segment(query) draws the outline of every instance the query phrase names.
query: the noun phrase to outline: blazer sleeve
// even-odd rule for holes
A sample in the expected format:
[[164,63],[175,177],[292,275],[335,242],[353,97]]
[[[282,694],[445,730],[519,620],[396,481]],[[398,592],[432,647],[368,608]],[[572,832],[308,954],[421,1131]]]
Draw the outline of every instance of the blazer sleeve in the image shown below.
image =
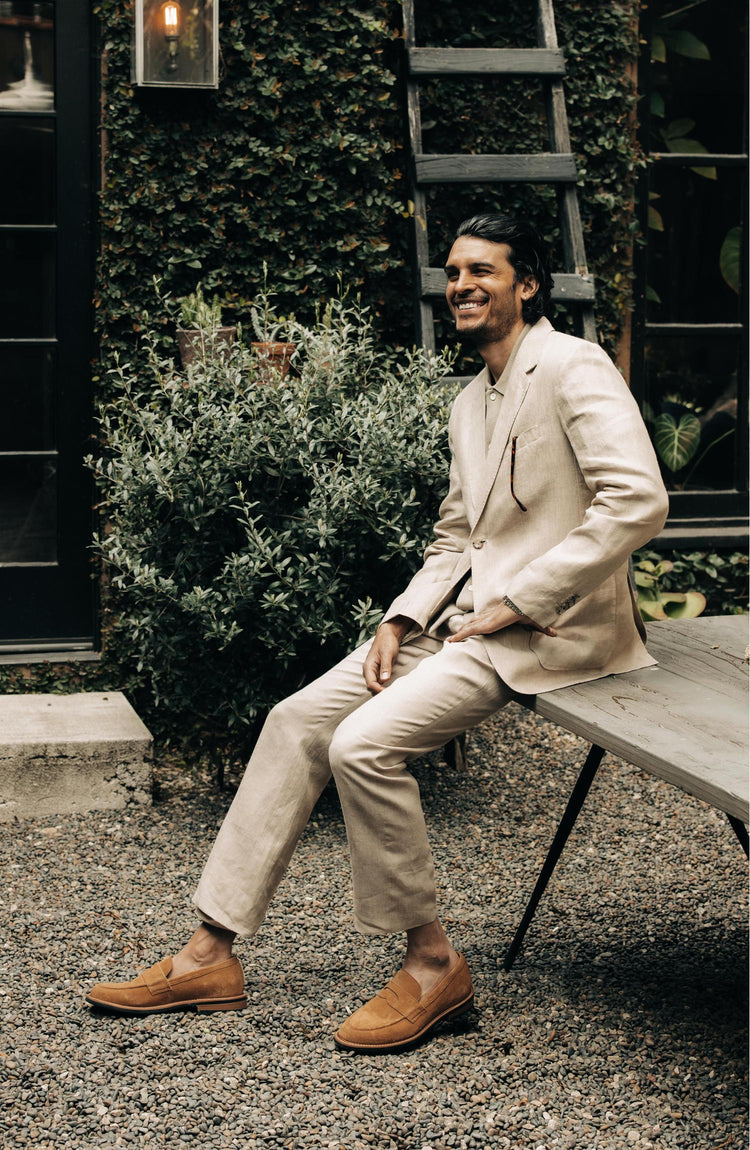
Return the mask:
[[636,403],[620,373],[603,350],[594,344],[575,340],[575,350],[556,372],[550,373],[553,392],[550,396],[577,462],[583,482],[590,493],[590,501],[581,522],[556,545],[519,569],[504,592],[525,613],[541,626],[551,625],[557,616],[598,587],[628,559],[632,551],[648,542],[663,526],[668,510],[668,499],[651,441]]

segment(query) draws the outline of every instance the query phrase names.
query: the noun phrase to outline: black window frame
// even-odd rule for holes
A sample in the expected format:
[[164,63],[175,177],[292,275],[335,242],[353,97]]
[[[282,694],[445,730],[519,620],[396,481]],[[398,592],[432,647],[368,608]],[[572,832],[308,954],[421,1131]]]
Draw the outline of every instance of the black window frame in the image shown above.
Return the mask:
[[745,51],[743,89],[745,94],[742,151],[735,153],[709,153],[699,155],[701,166],[743,169],[742,194],[743,270],[738,323],[654,323],[647,320],[647,273],[649,232],[648,221],[650,174],[656,167],[691,168],[696,166],[696,155],[652,151],[651,83],[652,79],[651,42],[655,15],[652,4],[641,8],[639,35],[641,50],[638,65],[638,139],[646,164],[639,172],[636,188],[636,212],[641,241],[634,246],[634,310],[632,323],[630,381],[632,391],[643,411],[647,399],[645,359],[646,344],[651,335],[679,338],[689,334],[709,339],[735,332],[739,338],[737,434],[734,487],[730,489],[694,491],[670,491],[670,513],[667,526],[660,539],[666,545],[729,545],[746,542],[748,535],[748,260],[748,115],[747,111],[748,59]]

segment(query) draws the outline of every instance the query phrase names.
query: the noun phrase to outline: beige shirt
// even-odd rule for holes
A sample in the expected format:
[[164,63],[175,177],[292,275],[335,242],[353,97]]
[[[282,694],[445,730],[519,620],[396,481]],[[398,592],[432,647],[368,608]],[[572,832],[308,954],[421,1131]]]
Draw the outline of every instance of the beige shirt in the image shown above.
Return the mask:
[[490,382],[486,388],[485,401],[485,450],[488,452],[502,402],[511,372],[519,350],[526,335],[531,329],[531,325],[525,324],[513,347],[509,358],[499,380],[495,383]]

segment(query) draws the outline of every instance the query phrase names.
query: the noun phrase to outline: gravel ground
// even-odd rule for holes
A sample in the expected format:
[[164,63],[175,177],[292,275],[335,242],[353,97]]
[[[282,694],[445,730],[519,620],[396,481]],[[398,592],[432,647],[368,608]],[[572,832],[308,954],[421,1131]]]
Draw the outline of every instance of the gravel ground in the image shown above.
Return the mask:
[[504,973],[502,961],[585,749],[579,740],[512,705],[472,735],[468,773],[449,771],[438,755],[417,765],[440,874],[442,917],[474,972],[477,1009],[414,1050],[396,1055],[368,1056],[337,1051],[331,1037],[341,1019],[387,981],[399,963],[401,939],[363,939],[351,929],[346,841],[335,792],[325,791],[258,939],[240,945],[251,1003],[243,1013],[125,1018],[93,1014],[82,1000],[93,981],[125,978],[176,949],[192,928],[190,893],[231,794],[216,792],[208,779],[164,767],[158,772],[159,796],[153,808],[42,819],[1,828],[3,936],[0,1146],[12,1147],[326,1148],[330,1150],[440,1150],[447,1147],[496,1147],[505,1150],[668,1150],[739,1150],[746,1147],[746,871],[741,850],[723,816],[676,790],[608,757],[512,971]]

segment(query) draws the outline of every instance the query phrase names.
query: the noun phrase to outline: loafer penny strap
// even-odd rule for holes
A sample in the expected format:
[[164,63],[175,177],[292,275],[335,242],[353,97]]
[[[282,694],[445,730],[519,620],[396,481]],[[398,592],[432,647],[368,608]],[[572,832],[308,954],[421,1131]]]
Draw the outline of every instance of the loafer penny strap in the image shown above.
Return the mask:
[[142,978],[150,993],[154,996],[162,994],[171,995],[172,988],[163,968],[164,960],[161,962],[142,972]]
[[417,1000],[404,985],[400,975],[404,972],[400,972],[375,996],[384,1000],[391,1010],[410,1022],[415,1022],[424,1013],[424,1009]]

